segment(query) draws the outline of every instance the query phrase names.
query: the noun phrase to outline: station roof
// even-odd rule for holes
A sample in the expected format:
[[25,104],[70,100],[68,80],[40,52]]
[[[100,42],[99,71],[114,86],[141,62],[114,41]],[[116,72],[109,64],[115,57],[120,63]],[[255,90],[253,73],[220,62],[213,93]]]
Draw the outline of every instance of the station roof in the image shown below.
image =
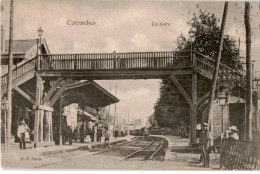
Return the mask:
[[81,116],[83,116],[88,118],[93,121],[95,121],[97,118],[91,114],[85,111],[83,113],[81,112],[77,113]]
[[63,93],[64,96],[63,103],[64,106],[74,103],[79,103],[83,105],[92,107],[93,108],[99,108],[104,107],[111,104],[119,102],[119,99],[114,96],[95,82],[93,81],[85,81],[83,82],[77,82],[70,85],[69,85]]
[[[20,62],[26,58],[26,54],[30,52],[33,48],[37,49],[37,39],[24,39],[22,40],[13,40],[13,63],[16,64]],[[6,65],[8,64],[9,54],[9,40],[5,40],[4,49],[2,53],[1,54],[1,63],[2,65]],[[48,53],[50,53],[48,46],[45,39],[43,37],[41,40],[41,43],[44,48],[47,52]],[[36,55],[36,52],[35,54],[33,57],[37,56]]]

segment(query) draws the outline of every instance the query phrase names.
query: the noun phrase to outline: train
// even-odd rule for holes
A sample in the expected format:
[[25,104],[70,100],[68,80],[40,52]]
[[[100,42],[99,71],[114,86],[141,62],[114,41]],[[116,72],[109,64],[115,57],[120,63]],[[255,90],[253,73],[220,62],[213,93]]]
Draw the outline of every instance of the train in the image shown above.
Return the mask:
[[148,128],[144,127],[140,129],[133,129],[129,131],[129,134],[135,136],[145,136],[149,134]]
[[148,128],[144,127],[140,129],[133,129],[129,131],[130,135],[137,136],[143,136],[151,134],[152,135],[172,135],[174,133],[173,130],[165,128],[155,127],[150,127]]

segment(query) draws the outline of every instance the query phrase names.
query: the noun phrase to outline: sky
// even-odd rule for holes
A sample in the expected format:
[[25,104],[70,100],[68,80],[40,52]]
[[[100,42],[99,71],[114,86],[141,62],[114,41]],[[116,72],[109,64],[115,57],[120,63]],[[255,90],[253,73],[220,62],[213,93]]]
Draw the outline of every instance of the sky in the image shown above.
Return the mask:
[[[102,0],[21,0],[15,1],[14,10],[14,39],[32,39],[37,38],[37,29],[41,26],[44,31],[43,36],[46,40],[51,53],[112,53],[113,51],[120,52],[155,51],[168,51],[175,50],[177,37],[181,34],[187,37],[189,28],[187,21],[192,17],[194,13],[198,14],[199,10],[205,10],[210,13],[214,13],[216,17],[220,19],[218,23],[220,26],[224,7],[224,2],[194,2],[154,1]],[[117,105],[117,113],[125,115],[125,108],[129,109],[130,119],[143,118],[150,116],[153,112],[153,107],[159,95],[160,80],[116,80],[112,81],[95,81],[110,92],[111,85],[111,93],[114,94],[117,86],[117,97],[121,100]],[[245,55],[245,31],[243,23],[243,14],[244,2],[230,2],[225,32],[236,39],[241,38],[241,55]],[[259,9],[260,7],[258,2],[252,2],[251,16],[252,18],[251,25],[253,29],[252,42],[252,59],[256,61],[255,64],[256,71],[260,71],[260,60],[258,55],[260,54],[260,31],[259,26],[260,18]],[[10,0],[2,0],[1,22],[7,32],[9,28],[9,20]],[[95,22],[95,25],[68,25],[68,21],[84,21]],[[152,26],[153,23],[170,23],[170,26]],[[114,106],[111,106],[111,113],[113,116]],[[4,36],[8,39],[8,31]],[[260,77],[260,73],[257,73]]]

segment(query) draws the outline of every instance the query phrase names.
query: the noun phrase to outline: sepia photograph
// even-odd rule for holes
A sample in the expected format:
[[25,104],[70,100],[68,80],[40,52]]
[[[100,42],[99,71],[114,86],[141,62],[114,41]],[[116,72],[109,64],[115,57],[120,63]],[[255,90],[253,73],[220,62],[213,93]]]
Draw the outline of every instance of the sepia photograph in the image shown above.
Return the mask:
[[146,170],[183,171],[217,171],[260,170],[260,93],[260,11],[260,1],[199,1],[135,0],[1,0],[1,91],[1,170],[61,170],[131,170],[142,171]]

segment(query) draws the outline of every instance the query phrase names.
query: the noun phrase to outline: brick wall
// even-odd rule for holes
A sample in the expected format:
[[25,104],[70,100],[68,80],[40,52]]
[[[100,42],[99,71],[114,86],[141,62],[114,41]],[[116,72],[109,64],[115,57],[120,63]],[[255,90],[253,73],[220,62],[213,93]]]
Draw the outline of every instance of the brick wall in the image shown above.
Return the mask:
[[[222,129],[222,109],[219,103],[218,99],[216,99],[215,101],[214,99],[213,110],[213,133],[214,139],[220,137]],[[229,105],[227,105],[223,107],[223,124],[224,132],[229,128],[230,124],[229,115],[230,117],[230,110]],[[234,96],[229,96],[228,99],[228,103],[244,103],[244,101],[241,97],[240,100],[238,97]]]

